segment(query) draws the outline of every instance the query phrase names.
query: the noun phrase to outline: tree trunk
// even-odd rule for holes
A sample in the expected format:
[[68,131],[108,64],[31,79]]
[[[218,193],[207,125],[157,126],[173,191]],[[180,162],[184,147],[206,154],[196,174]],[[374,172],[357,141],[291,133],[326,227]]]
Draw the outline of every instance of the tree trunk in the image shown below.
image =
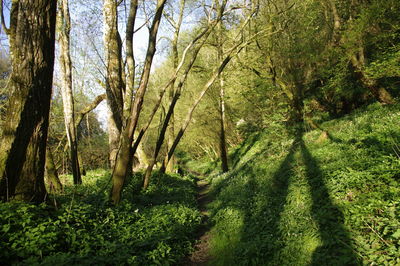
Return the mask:
[[224,81],[222,75],[220,78],[220,148],[221,166],[222,170],[224,173],[228,171],[229,171],[226,145],[225,126],[225,110],[224,89]]
[[[229,171],[227,153],[226,144],[225,123],[225,110],[224,83],[224,79],[221,72],[219,76],[219,83],[220,95],[219,99],[220,125],[219,139],[221,166],[223,173]],[[217,50],[218,61],[222,61],[223,55],[223,45],[222,34],[223,36],[222,27],[222,21],[218,25],[218,45]]]
[[11,93],[6,114],[6,120],[3,126],[3,134],[0,144],[0,198],[4,200],[17,199],[27,201],[42,202],[45,198],[46,192],[44,184],[44,172],[47,137],[54,61],[54,49],[57,0],[21,0],[12,2],[10,17],[10,27],[7,31],[9,38],[12,66],[12,72],[9,84]]
[[145,61],[139,86],[136,92],[135,97],[127,123],[122,132],[120,138],[120,144],[112,176],[112,188],[110,196],[113,203],[116,204],[120,203],[121,194],[125,179],[133,158],[133,148],[132,150],[133,137],[139,117],[148,83],[153,59],[156,49],[157,34],[162,14],[166,0],[158,0],[157,7],[150,30],[148,47]]
[[104,41],[105,61],[107,73],[106,76],[106,86],[107,102],[111,112],[109,120],[109,128],[110,162],[112,168],[115,162],[118,149],[119,139],[123,124],[123,93],[125,86],[123,80],[122,47],[121,39],[118,30],[117,0],[104,0],[103,12],[104,18]]
[[81,184],[82,182],[78,157],[78,149],[77,138],[74,115],[74,105],[72,83],[72,66],[70,54],[70,31],[71,27],[68,0],[60,0],[59,5],[59,10],[58,14],[59,18],[58,24],[60,35],[59,39],[60,47],[60,61],[62,77],[62,84],[61,88],[63,103],[64,116],[67,138],[69,144],[73,177],[74,184]]
[[293,97],[291,102],[292,114],[291,120],[295,122],[303,122],[304,120],[304,93],[303,86],[301,82],[295,82],[295,84],[292,84],[291,87],[293,91],[292,92]]
[[[179,11],[179,16],[178,21],[174,26],[175,30],[174,35],[172,42],[172,51],[173,69],[177,69],[178,65],[179,58],[178,49],[178,42],[180,30],[183,19],[185,4],[186,0],[180,0]],[[174,113],[172,113],[169,125],[168,134],[168,147],[172,146],[175,136],[175,126]],[[167,167],[167,172],[173,173],[176,163],[176,159],[174,155]],[[174,89],[174,84],[171,84],[170,87],[169,92],[169,96],[170,102],[172,102],[174,97],[175,90]]]
[[53,155],[49,147],[47,145],[46,158],[45,166],[46,168],[46,173],[48,184],[50,188],[50,192],[58,192],[62,191],[63,187],[61,182],[60,181],[56,167],[54,161]]
[[135,62],[133,46],[133,39],[136,16],[138,5],[138,0],[131,0],[130,5],[130,9],[128,18],[126,26],[126,51],[127,49],[126,56],[127,68],[126,85],[124,99],[124,123],[128,119],[130,114],[134,89],[135,69]]

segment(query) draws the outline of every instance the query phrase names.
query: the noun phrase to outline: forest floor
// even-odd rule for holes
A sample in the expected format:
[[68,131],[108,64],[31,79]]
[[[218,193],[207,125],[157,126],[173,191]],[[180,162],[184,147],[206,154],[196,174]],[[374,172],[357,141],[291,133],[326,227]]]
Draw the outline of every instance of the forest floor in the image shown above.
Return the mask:
[[210,243],[211,235],[210,231],[211,227],[209,221],[209,214],[207,206],[212,200],[210,193],[209,194],[210,189],[209,182],[203,178],[202,178],[197,181],[197,202],[201,213],[203,217],[202,224],[198,232],[197,238],[197,242],[194,247],[195,249],[193,253],[188,256],[185,260],[183,264],[186,265],[207,265],[211,259],[210,250]]

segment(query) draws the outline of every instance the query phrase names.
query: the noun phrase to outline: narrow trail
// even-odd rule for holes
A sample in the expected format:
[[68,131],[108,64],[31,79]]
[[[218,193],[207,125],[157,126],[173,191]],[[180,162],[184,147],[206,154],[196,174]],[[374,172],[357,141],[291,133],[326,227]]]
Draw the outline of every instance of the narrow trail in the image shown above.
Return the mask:
[[208,265],[208,262],[212,259],[209,253],[210,247],[210,242],[211,236],[210,231],[209,214],[207,208],[207,204],[212,201],[211,197],[209,193],[209,183],[203,179],[199,179],[197,182],[197,200],[200,211],[203,217],[202,225],[198,232],[197,241],[194,252],[185,259],[184,265]]

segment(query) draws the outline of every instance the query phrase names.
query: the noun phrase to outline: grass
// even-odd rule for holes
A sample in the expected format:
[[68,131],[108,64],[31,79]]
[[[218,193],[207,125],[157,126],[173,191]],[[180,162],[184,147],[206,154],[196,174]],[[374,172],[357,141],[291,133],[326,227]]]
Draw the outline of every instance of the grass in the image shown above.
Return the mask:
[[39,265],[171,265],[180,262],[192,249],[194,235],[201,221],[201,216],[196,206],[194,180],[190,177],[181,177],[177,175],[157,175],[153,177],[154,181],[146,192],[139,193],[140,176],[134,176],[128,183],[124,191],[122,203],[115,208],[107,201],[110,173],[104,170],[90,171],[83,181],[83,185],[75,187],[70,184],[71,176],[62,176],[66,184],[64,192],[49,197],[57,203],[57,209],[44,205],[39,206],[23,203],[12,202],[0,204],[0,264]]
[[400,105],[384,106],[373,104],[367,108],[340,119],[330,121],[321,125],[324,131],[318,130],[307,132],[289,132],[283,127],[277,127],[252,136],[232,153],[230,158],[234,167],[228,174],[213,176],[212,181],[212,191],[216,200],[210,205],[212,221],[215,225],[212,231],[212,251],[214,259],[212,265],[393,265],[400,264],[400,163]]

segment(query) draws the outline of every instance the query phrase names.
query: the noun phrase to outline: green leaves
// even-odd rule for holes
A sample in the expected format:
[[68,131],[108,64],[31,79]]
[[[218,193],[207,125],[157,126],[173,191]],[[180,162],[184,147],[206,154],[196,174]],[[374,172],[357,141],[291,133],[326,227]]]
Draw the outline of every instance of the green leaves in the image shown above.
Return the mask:
[[78,191],[66,187],[67,193],[58,199],[62,206],[57,210],[53,210],[45,205],[33,205],[22,203],[0,203],[0,261],[6,261],[12,264],[19,262],[30,264],[69,265],[73,264],[86,265],[120,265],[124,264],[135,265],[158,265],[175,264],[190,251],[194,233],[201,221],[201,216],[195,206],[193,183],[192,179],[165,175],[160,177],[162,181],[158,186],[152,185],[151,192],[141,195],[132,196],[138,178],[132,178],[131,183],[127,185],[123,202],[118,207],[112,208],[103,203],[106,197],[101,189],[96,189],[96,184],[106,182],[109,178],[108,174],[99,175],[92,172],[84,179],[84,183]]

